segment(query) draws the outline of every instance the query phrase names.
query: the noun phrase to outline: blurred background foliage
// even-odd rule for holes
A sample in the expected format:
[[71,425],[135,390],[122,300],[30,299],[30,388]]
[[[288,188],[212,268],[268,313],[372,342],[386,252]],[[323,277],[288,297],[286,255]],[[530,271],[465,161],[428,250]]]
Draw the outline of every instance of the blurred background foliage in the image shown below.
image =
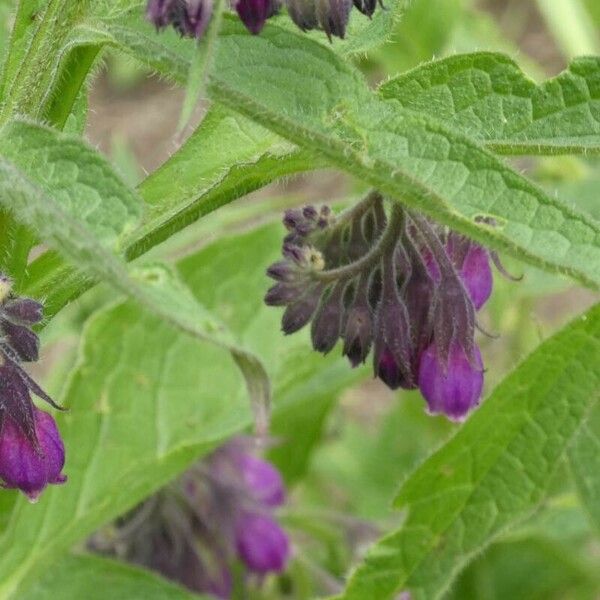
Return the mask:
[[[271,455],[292,488],[292,500],[284,519],[293,536],[296,558],[287,576],[257,592],[257,598],[304,597],[339,591],[344,576],[373,539],[403,518],[390,509],[390,501],[403,479],[422,459],[446,440],[458,426],[425,415],[423,400],[415,393],[392,393],[368,376],[367,370],[357,373],[352,387],[322,397],[306,429],[301,461],[285,444],[296,415],[286,415],[275,425],[276,443]],[[538,82],[561,71],[575,55],[600,53],[600,1],[592,0],[416,0],[409,3],[392,41],[359,62],[374,84],[428,60],[462,52],[494,50],[508,53]],[[449,596],[458,600],[600,598],[600,539],[580,505],[565,466],[555,479],[552,496],[540,507],[536,517],[494,544],[461,575]],[[163,162],[183,140],[174,135],[184,93],[125,58],[108,55],[90,85],[87,137],[111,157],[129,183],[134,184]],[[594,296],[561,278],[506,260],[507,270],[525,278],[517,284],[496,276],[495,292],[482,317],[482,326],[499,338],[480,337],[487,369],[488,391],[537,344],[594,301]],[[179,262],[185,273],[185,258],[223,234],[234,236],[267,221],[277,221],[283,207],[305,203],[336,203],[342,207],[363,192],[361,185],[338,173],[327,171],[279,182],[210,215],[152,251],[157,256]],[[600,218],[600,160],[593,158],[554,157],[537,159],[527,157],[512,159],[517,168],[555,194]],[[113,297],[101,286],[64,311],[44,332],[45,343],[54,348],[41,368],[49,388],[58,395],[75,357],[79,333],[86,318]],[[0,0],[0,43],[4,43],[9,27],[10,0]],[[256,286],[266,289],[267,279]]]

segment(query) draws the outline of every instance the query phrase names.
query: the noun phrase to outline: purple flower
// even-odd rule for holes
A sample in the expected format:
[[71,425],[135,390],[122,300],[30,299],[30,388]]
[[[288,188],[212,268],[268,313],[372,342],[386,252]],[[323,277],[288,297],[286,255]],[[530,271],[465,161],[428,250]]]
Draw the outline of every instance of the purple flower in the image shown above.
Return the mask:
[[471,244],[469,249],[459,269],[460,276],[467,290],[476,310],[480,309],[490,297],[492,290],[493,282],[493,278],[489,261],[489,256],[486,249],[476,244]]
[[257,513],[244,512],[238,519],[235,530],[236,548],[239,557],[251,571],[260,574],[283,571],[287,563],[290,551],[288,538],[286,534],[276,521],[265,515]]
[[213,7],[212,0],[187,0],[182,8],[178,9],[177,13],[172,22],[175,29],[179,31],[181,35],[200,39],[203,35],[211,19]]
[[8,300],[3,304],[1,309],[4,317],[16,324],[35,324],[39,322],[43,319],[43,305],[33,299],[27,298],[13,298]]
[[315,0],[316,10],[316,14],[320,25],[331,41],[332,36],[343,38],[345,37],[346,30],[354,0]]
[[266,507],[276,507],[282,505],[285,500],[285,490],[283,481],[279,472],[272,464],[257,457],[251,454],[243,452],[237,458],[236,462],[251,496]]
[[4,417],[0,434],[0,475],[6,488],[18,488],[28,497],[30,501],[35,502],[46,486],[50,484],[60,484],[66,482],[66,477],[61,473],[65,460],[65,449],[55,422],[51,415],[34,407],[33,412],[35,435],[35,440],[31,439],[30,432],[24,430],[20,424],[8,415]]
[[456,342],[452,342],[449,350],[447,362],[440,356],[435,344],[431,344],[421,355],[418,381],[420,389],[428,404],[429,412],[433,414],[443,413],[455,421],[462,421],[472,409],[478,405],[480,400],[483,386],[483,365],[479,349],[475,345],[474,352],[474,361],[470,361],[464,348]]
[[233,5],[243,23],[250,32],[255,35],[259,34],[268,19],[277,11],[278,5],[271,0],[235,0]]

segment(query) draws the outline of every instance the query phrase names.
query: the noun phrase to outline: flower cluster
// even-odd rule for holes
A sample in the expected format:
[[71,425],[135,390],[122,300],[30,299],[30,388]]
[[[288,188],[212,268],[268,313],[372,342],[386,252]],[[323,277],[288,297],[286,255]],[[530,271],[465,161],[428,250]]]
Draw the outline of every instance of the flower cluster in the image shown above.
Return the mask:
[[251,440],[244,438],[236,438],[190,469],[174,484],[153,497],[120,524],[116,535],[111,533],[109,546],[98,536],[91,542],[95,550],[110,550],[131,561],[151,568],[197,592],[211,594],[219,598],[231,598],[233,587],[232,565],[238,559],[245,567],[248,575],[262,576],[283,571],[289,558],[290,546],[288,537],[275,518],[275,510],[285,502],[285,490],[281,476],[273,465],[255,455],[251,450]]
[[[322,29],[330,39],[334,36],[344,38],[353,5],[362,13],[370,18],[377,7],[377,0],[318,0],[285,0],[289,16],[301,30]],[[159,30],[171,25],[182,35],[198,39],[202,37],[212,16],[213,10],[213,0],[149,0],[147,7],[147,17]],[[281,0],[232,0],[232,6],[248,30],[253,34],[259,34],[267,20],[278,12],[281,6]]]
[[283,242],[283,259],[269,267],[267,275],[276,281],[264,299],[268,305],[286,307],[281,321],[284,334],[292,334],[310,322],[313,348],[322,353],[330,352],[339,340],[343,340],[343,353],[354,367],[364,362],[372,349],[374,374],[391,388],[420,389],[432,414],[443,413],[453,420],[462,420],[480,401],[483,386],[484,372],[480,351],[475,341],[476,313],[486,302],[492,291],[491,259],[501,268],[496,255],[458,234],[438,227],[422,216],[408,213],[395,203],[388,218],[380,194],[372,193],[362,202],[336,219],[326,206],[318,210],[312,206],[287,211],[283,221],[288,233]]
[[60,409],[22,368],[21,363],[38,361],[39,339],[30,327],[43,319],[43,306],[32,299],[15,296],[12,292],[12,283],[6,276],[0,275],[0,477],[5,488],[18,488],[32,501],[36,500],[47,485],[63,483],[67,478],[61,474],[65,458],[64,446],[54,420],[49,414],[36,408],[31,400],[31,392],[55,408]]

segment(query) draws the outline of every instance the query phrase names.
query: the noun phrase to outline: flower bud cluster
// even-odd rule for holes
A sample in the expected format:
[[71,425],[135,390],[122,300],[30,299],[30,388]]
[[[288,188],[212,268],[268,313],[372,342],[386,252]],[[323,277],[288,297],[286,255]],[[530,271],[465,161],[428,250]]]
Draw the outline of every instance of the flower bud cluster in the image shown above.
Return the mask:
[[37,362],[39,355],[39,338],[30,328],[43,319],[43,306],[35,300],[16,296],[12,292],[12,283],[8,277],[0,274],[0,476],[4,488],[18,488],[32,501],[36,500],[47,485],[63,483],[67,478],[61,474],[65,459],[64,446],[54,420],[49,414],[35,407],[31,398],[31,392],[55,408],[59,408],[23,369],[22,362]]
[[[461,420],[480,402],[484,371],[480,352],[475,341],[476,313],[486,302],[492,291],[491,259],[498,264],[497,257],[463,236],[438,227],[422,216],[406,212],[396,204],[387,217],[380,194],[374,193],[335,220],[327,206],[318,210],[311,206],[285,213],[284,223],[289,232],[283,243],[283,260],[270,266],[266,274],[277,282],[266,293],[265,302],[272,306],[285,306],[281,329],[289,335],[310,323],[314,350],[328,354],[341,339],[344,353],[354,368],[364,362],[372,351],[374,374],[391,388],[420,389],[432,414],[443,413],[453,420]],[[316,217],[326,214],[327,221]]]
[[255,455],[251,448],[251,439],[236,438],[190,469],[174,484],[159,492],[120,524],[116,533],[111,534],[109,544],[98,535],[91,542],[92,548],[116,553],[126,559],[153,569],[195,591],[223,598],[230,598],[233,590],[233,564],[238,561],[245,566],[246,576],[263,576],[284,571],[291,552],[289,538],[276,519],[275,512],[285,501],[286,493],[281,475],[273,465]]
[[[331,41],[333,36],[344,38],[353,6],[362,13],[370,18],[377,7],[377,0],[324,0],[285,0],[289,16],[298,27],[304,31],[315,29],[322,29]],[[147,7],[147,17],[159,30],[171,25],[183,36],[192,37],[198,39],[202,37],[212,16],[213,0],[149,0]],[[259,34],[267,20],[278,12],[281,5],[281,0],[231,0],[231,4],[248,30],[253,34]]]

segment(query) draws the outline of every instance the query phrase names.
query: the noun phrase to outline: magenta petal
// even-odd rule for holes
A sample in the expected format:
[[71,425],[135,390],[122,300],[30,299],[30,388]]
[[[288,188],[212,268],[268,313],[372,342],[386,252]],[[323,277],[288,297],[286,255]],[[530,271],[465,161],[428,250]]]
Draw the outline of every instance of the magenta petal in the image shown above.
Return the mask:
[[34,407],[36,432],[39,443],[39,448],[35,448],[12,418],[6,416],[0,435],[0,476],[4,482],[4,486],[8,488],[19,488],[30,500],[35,501],[48,484],[61,484],[67,479],[61,472],[64,465],[65,455],[64,445],[52,416]]
[[419,387],[428,404],[429,411],[433,414],[443,413],[450,419],[456,421],[462,421],[472,409],[479,404],[483,385],[483,365],[479,349],[475,347],[475,366],[470,363],[465,351],[460,345],[455,342],[451,345],[446,368],[439,358],[434,344],[430,345],[423,353],[420,360],[419,373]]
[[273,465],[268,462],[249,454],[244,453],[239,455],[238,460],[238,465],[243,476],[245,483],[253,497],[262,504],[268,507],[273,507],[280,506],[285,500],[285,490],[283,481],[279,472]]
[[265,574],[269,572],[280,572],[284,570],[289,556],[289,541],[287,535],[275,520],[261,514],[253,513],[244,513],[236,525],[236,547],[239,557],[251,571],[260,574]]
[[492,291],[493,281],[493,277],[491,269],[487,250],[480,246],[473,244],[469,250],[466,256],[460,271],[460,275],[467,289],[476,310],[480,309],[490,297]]

